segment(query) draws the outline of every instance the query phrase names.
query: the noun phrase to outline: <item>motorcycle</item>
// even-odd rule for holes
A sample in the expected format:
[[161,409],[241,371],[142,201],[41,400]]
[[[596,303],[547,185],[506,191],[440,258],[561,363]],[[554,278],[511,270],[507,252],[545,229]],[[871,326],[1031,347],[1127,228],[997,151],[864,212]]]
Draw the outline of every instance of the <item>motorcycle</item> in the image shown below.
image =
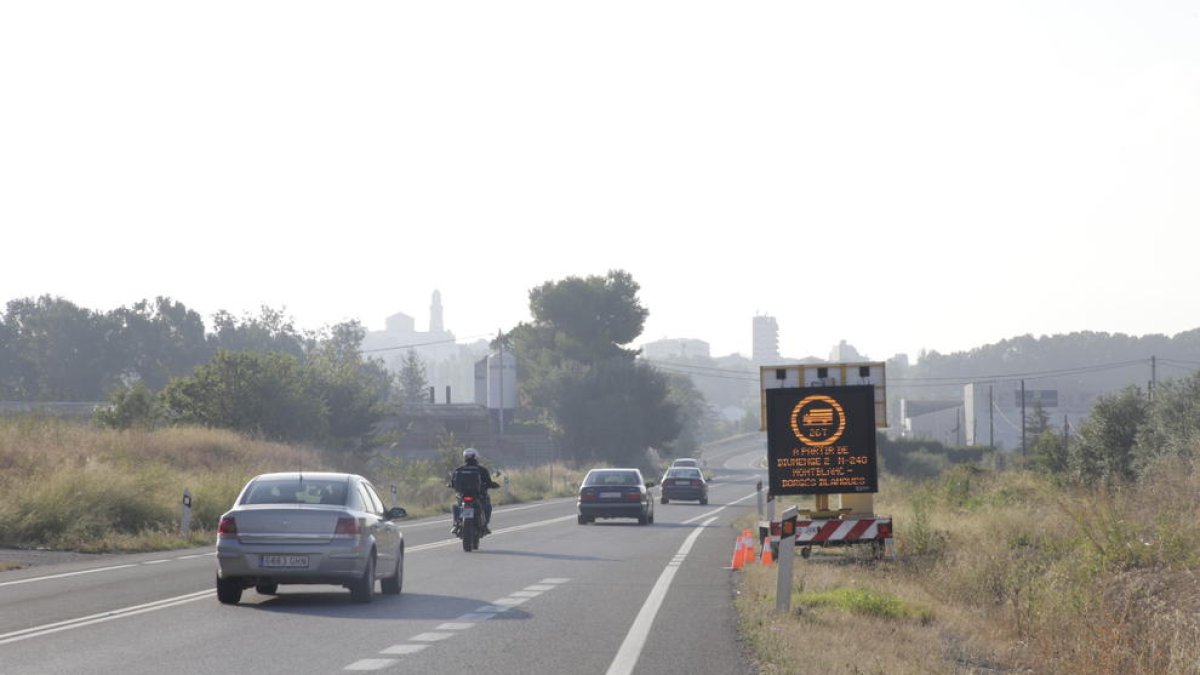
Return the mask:
[[468,552],[478,549],[483,530],[484,519],[483,506],[479,497],[459,493],[454,509],[454,532],[462,541],[463,551]]
[[[468,552],[478,549],[480,538],[486,533],[486,527],[483,491],[479,485],[479,474],[455,472],[451,476],[450,485],[457,493],[456,503],[453,508],[453,533],[462,540],[463,551]],[[500,472],[494,473],[499,478]]]

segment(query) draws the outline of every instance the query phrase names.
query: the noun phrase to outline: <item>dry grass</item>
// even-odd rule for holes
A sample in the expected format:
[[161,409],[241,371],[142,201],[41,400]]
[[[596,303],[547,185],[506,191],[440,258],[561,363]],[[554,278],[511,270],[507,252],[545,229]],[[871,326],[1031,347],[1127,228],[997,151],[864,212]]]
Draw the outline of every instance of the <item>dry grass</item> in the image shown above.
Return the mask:
[[[325,468],[321,458],[311,450],[253,440],[229,432],[194,428],[177,428],[148,431],[99,430],[89,425],[33,417],[0,418],[0,544],[8,546],[36,546],[94,552],[155,550],[211,542],[217,519],[226,510],[248,478],[258,473],[288,467]],[[178,536],[182,494],[185,488],[192,492],[193,536],[187,542]]]
[[[260,473],[294,469],[356,471],[361,459],[253,439],[229,431],[182,427],[150,431],[98,429],[88,424],[23,416],[0,419],[0,546],[35,547],[102,553],[158,550],[211,544],[219,516],[227,510],[248,479]],[[378,462],[362,472],[385,491],[396,484],[398,501],[414,518],[449,511],[454,492],[445,487],[445,462],[392,460]],[[504,471],[508,481],[504,488],[493,492],[497,504],[573,494],[583,472],[555,464],[552,482],[550,466]],[[179,534],[182,494],[186,487],[192,494],[192,534],[186,541]],[[446,462],[457,458],[457,452],[447,454]]]
[[[854,554],[816,551],[807,562],[796,558],[791,613],[779,614],[774,611],[777,567],[752,566],[744,570],[736,603],[745,632],[764,673],[850,673],[909,674],[981,672],[1004,662],[1004,645],[993,643],[989,636],[959,631],[965,620],[961,612],[945,606],[917,585],[898,583],[891,573],[861,561]],[[883,611],[873,608],[858,609],[854,602],[827,601],[827,597],[875,597],[874,606],[886,607]]]
[[[985,472],[961,468],[925,484],[886,479],[875,510],[895,517],[899,559],[876,563],[845,549],[816,550],[808,562],[797,557],[793,607],[798,609],[785,618],[774,614],[774,574],[755,567],[742,575],[738,607],[748,639],[764,663],[764,672],[883,672],[1200,673],[1200,589],[1196,566],[1200,563],[1200,478],[1191,462],[1177,462],[1159,467],[1146,481],[1110,492],[1057,486],[1047,478],[1026,472]],[[839,596],[874,598],[875,605],[910,609],[863,614],[850,602],[829,602]],[[820,652],[778,648],[788,644],[821,644]]]

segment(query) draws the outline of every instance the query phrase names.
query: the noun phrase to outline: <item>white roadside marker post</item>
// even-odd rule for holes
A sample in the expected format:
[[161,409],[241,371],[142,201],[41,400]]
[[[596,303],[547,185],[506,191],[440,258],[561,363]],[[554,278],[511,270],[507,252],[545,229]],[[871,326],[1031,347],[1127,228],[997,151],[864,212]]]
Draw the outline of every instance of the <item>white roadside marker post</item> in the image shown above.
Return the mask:
[[182,501],[181,530],[181,535],[185,540],[190,538],[191,510],[192,497],[189,489],[184,489]]
[[798,513],[798,507],[794,505],[784,510],[781,516],[779,553],[778,560],[778,573],[776,599],[776,611],[781,612],[790,612],[790,605],[793,571],[796,524]]

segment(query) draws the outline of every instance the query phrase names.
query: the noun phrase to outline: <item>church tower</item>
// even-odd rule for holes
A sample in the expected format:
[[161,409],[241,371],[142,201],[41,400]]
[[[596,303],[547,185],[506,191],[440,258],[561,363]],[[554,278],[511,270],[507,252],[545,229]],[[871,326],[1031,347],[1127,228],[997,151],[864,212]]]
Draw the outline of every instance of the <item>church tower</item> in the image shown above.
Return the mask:
[[435,289],[432,296],[432,302],[430,310],[430,315],[429,332],[433,334],[439,334],[444,331],[443,322],[443,315],[440,291]]

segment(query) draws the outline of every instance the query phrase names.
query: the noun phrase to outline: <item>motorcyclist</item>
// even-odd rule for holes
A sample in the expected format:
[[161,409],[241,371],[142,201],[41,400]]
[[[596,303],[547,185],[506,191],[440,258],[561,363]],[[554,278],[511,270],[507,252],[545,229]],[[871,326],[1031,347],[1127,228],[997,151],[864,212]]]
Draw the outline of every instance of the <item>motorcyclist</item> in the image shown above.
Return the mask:
[[490,534],[489,528],[492,506],[488,492],[492,488],[502,487],[493,480],[487,468],[478,463],[478,451],[473,448],[466,448],[463,452],[463,458],[464,464],[455,469],[454,473],[465,472],[474,472],[479,474],[481,490],[479,499],[483,509],[484,521],[482,534]]

